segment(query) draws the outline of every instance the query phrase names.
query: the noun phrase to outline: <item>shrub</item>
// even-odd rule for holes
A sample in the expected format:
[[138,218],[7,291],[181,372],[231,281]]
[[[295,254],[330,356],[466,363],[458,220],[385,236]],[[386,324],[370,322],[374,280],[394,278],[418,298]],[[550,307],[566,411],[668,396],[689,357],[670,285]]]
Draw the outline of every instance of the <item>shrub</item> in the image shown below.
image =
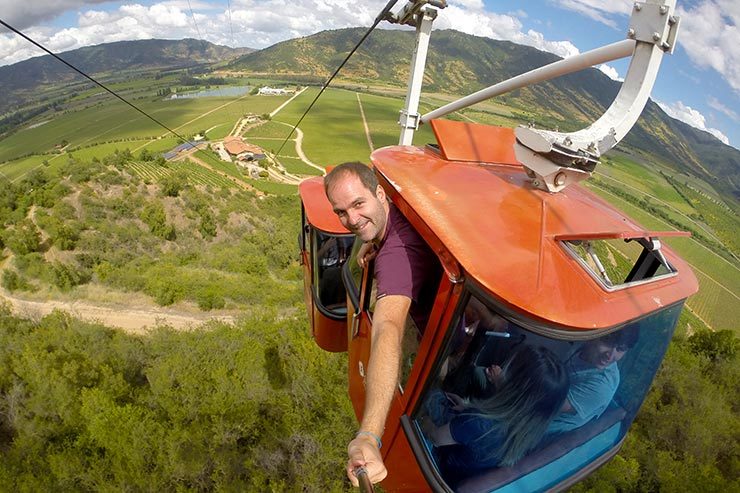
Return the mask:
[[63,291],[69,291],[74,287],[85,283],[89,281],[91,277],[90,272],[72,265],[59,262],[52,262],[49,271],[50,272],[52,284],[54,285]]
[[4,240],[8,247],[17,255],[25,255],[30,253],[39,251],[41,244],[41,237],[39,232],[35,225],[30,220],[25,220],[14,227],[8,229],[3,233]]
[[152,202],[146,206],[140,216],[141,220],[148,225],[152,234],[166,240],[174,240],[176,237],[174,226],[167,224],[165,211],[161,203],[157,202]]
[[155,269],[149,273],[149,278],[146,283],[144,290],[146,294],[152,296],[157,304],[164,306],[170,305],[184,298],[184,286],[177,277],[172,275],[172,272],[163,272],[162,269]]
[[688,341],[688,345],[692,352],[696,354],[700,354],[714,361],[722,359],[731,359],[736,356],[740,347],[740,341],[731,330],[712,331],[708,329],[700,329],[689,337]]
[[207,286],[197,291],[195,295],[197,303],[200,309],[206,311],[213,309],[222,309],[225,305],[225,300],[220,288],[217,286]]
[[23,291],[30,291],[34,288],[19,274],[13,270],[7,269],[3,271],[2,278],[2,286],[6,289],[11,292],[20,290]]
[[159,185],[164,196],[177,197],[181,191],[187,186],[188,180],[187,173],[180,171],[167,175],[166,175],[159,180]]
[[52,238],[55,245],[62,250],[72,250],[74,249],[79,238],[79,232],[74,228],[66,224],[61,224],[57,229],[56,234]]

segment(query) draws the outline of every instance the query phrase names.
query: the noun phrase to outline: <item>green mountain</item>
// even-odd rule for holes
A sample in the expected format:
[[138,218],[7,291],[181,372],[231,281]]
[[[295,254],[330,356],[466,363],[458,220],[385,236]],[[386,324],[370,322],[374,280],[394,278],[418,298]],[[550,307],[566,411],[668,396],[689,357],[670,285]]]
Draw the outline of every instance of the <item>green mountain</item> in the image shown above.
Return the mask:
[[[696,129],[670,117],[650,100],[640,119],[622,144],[636,157],[648,163],[658,161],[676,171],[696,176],[715,184],[717,188],[729,195],[740,197],[740,151],[724,144],[710,134]],[[559,59],[555,55],[509,42],[474,36],[451,30],[433,31],[425,76],[425,91],[453,94],[466,94]],[[589,69],[507,94],[498,98],[541,127],[571,131],[582,127],[603,113],[619,91],[620,83],[612,80],[596,69]],[[322,82],[332,73],[363,34],[364,29],[352,28],[321,32],[311,36],[286,41],[236,59],[229,64],[229,68],[261,73],[275,73],[294,78]],[[408,76],[410,56],[414,46],[414,32],[393,30],[375,30],[340,73],[343,80],[359,82],[380,82],[404,87]]]
[[[124,41],[104,44],[77,49],[59,54],[61,58],[82,71],[91,75],[120,75],[122,71],[140,71],[163,70],[201,66],[205,64],[212,64],[237,57],[254,50],[247,48],[234,49],[195,39],[171,40],[152,40]],[[33,101],[40,87],[52,84],[56,85],[85,80],[79,74],[49,55],[45,55],[0,68],[0,89],[4,97],[0,104],[0,114],[16,109],[27,101]]]

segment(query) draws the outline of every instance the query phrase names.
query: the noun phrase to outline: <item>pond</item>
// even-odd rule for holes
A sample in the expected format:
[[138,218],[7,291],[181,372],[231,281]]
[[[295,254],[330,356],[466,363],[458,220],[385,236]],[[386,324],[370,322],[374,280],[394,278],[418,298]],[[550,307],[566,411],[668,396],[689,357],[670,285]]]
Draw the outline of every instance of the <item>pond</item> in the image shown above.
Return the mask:
[[227,86],[223,87],[217,87],[210,89],[201,90],[196,92],[190,92],[169,95],[167,99],[187,99],[207,97],[228,97],[241,96],[248,93],[251,89],[251,86]]

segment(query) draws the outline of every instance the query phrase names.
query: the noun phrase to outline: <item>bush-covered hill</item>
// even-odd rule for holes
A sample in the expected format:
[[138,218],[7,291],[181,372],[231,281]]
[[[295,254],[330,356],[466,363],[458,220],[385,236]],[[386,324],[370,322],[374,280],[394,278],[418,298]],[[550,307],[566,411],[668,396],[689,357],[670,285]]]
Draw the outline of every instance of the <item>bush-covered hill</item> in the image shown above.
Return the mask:
[[[137,337],[55,313],[39,321],[21,320],[0,306],[0,491],[340,491],[350,489],[344,477],[345,446],[356,426],[346,395],[346,365],[343,356],[321,352],[309,338],[305,316],[282,318],[267,309],[262,316],[246,318],[234,326],[213,324],[194,331],[178,332],[165,328]],[[738,492],[740,473],[740,366],[738,339],[730,332],[702,332],[674,341],[651,391],[618,456],[572,490],[580,492]]]
[[172,173],[164,176],[159,183],[145,183],[130,167],[134,157],[123,151],[101,161],[81,162],[71,158],[58,169],[38,168],[17,184],[6,182],[0,186],[0,221],[4,227],[0,239],[12,256],[6,263],[2,278],[4,288],[18,292],[49,291],[74,293],[78,286],[92,283],[117,292],[143,292],[161,306],[182,302],[196,304],[203,310],[230,308],[249,311],[255,306],[276,306],[292,311],[300,290],[300,270],[294,250],[298,229],[296,220],[297,198],[288,196],[259,197],[249,192],[232,188],[217,189],[189,183],[186,174]]
[[[344,476],[345,445],[357,425],[346,395],[346,357],[322,352],[311,340],[302,303],[295,240],[300,223],[296,197],[257,197],[247,192],[194,186],[175,173],[160,183],[146,183],[128,170],[133,157],[125,151],[95,163],[70,160],[57,170],[41,168],[17,184],[0,183],[0,218],[3,224],[3,285],[19,292],[75,293],[81,283],[96,283],[107,289],[146,293],[159,303],[195,302],[203,309],[233,307],[245,314],[233,327],[215,323],[183,333],[162,327],[145,336],[135,336],[56,313],[40,320],[22,320],[0,305],[0,491],[341,491],[349,488]],[[695,330],[701,323],[684,311],[678,333],[619,455],[574,489],[579,492],[737,491],[740,487],[740,340],[730,331]]]
[[36,322],[13,318],[0,306],[0,491],[339,491],[348,489],[343,467],[345,446],[356,426],[344,388],[345,362],[335,355],[321,352],[308,338],[304,318],[281,319],[268,310],[260,318],[247,318],[235,326],[210,325],[196,331],[178,332],[163,327],[145,337],[136,337],[97,325],[85,324],[58,312]]

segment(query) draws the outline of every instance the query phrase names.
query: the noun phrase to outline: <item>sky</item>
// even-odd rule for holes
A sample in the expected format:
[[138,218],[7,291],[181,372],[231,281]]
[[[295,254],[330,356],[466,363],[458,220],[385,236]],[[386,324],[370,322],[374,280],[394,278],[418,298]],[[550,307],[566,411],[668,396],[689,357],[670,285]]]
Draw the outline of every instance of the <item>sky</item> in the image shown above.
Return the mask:
[[[0,0],[0,19],[23,32],[56,53],[90,45],[124,40],[159,38],[169,39],[196,38],[227,46],[261,49],[283,40],[309,35],[323,30],[359,26],[369,27],[388,0],[363,0],[357,3],[341,0],[133,0],[126,2],[98,0]],[[678,45],[673,54],[664,56],[659,75],[651,96],[669,115],[710,133],[725,143],[740,149],[740,0],[677,0],[676,13],[680,18]],[[516,42],[566,57],[625,39],[634,4],[628,0],[449,0],[433,25],[435,29],[454,29],[475,35]],[[0,24],[0,65],[12,64],[44,53]],[[620,60],[599,68],[614,80],[624,78],[629,61]],[[381,23],[380,28],[391,28],[389,23]],[[394,10],[406,3],[400,0]]]

